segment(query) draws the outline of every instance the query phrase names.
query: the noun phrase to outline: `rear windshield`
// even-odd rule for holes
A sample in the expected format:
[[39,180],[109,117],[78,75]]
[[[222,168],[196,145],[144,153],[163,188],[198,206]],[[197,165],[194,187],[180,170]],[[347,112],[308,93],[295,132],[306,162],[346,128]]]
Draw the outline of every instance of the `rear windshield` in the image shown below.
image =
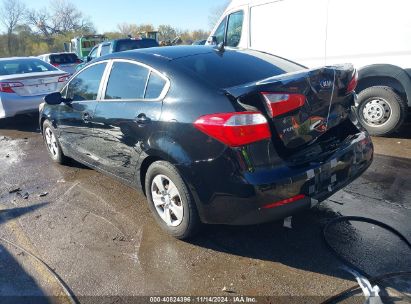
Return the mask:
[[155,47],[159,46],[159,45],[156,40],[152,39],[146,39],[142,40],[126,40],[118,41],[116,45],[116,52],[120,52],[130,50],[142,48],[146,48]]
[[77,63],[78,61],[78,57],[74,54],[52,54],[54,55],[50,55],[50,62],[53,64],[68,64]]
[[16,74],[31,73],[40,72],[57,71],[57,69],[45,62],[41,60],[33,58],[34,59],[24,59],[4,60],[0,60],[0,76]]
[[174,60],[174,64],[179,65],[182,69],[187,69],[194,73],[202,79],[207,81],[216,87],[221,88],[226,88],[260,80],[281,74],[293,72],[304,69],[304,67],[297,64],[275,56],[255,51],[235,51],[227,50],[223,54],[213,50],[209,53],[184,57]]

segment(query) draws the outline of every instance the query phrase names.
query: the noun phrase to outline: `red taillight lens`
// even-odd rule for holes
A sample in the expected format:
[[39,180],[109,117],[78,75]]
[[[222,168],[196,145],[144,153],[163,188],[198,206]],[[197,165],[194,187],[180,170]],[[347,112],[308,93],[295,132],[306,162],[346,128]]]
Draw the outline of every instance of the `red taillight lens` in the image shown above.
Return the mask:
[[268,92],[261,92],[262,95],[266,103],[269,113],[271,117],[275,117],[289,112],[302,107],[305,103],[306,98],[305,95],[299,94],[276,93]]
[[234,112],[232,113],[223,113],[207,115],[201,117],[195,121],[194,126],[201,131],[231,147],[236,147],[246,145],[255,142],[270,138],[271,134],[267,120],[260,112]]
[[67,75],[66,75],[59,77],[58,82],[65,82],[69,80],[70,76],[68,73]]
[[75,59],[77,60],[74,62],[78,63],[82,63],[83,61],[79,59]]
[[347,93],[351,93],[351,92],[355,91],[356,88],[358,83],[358,73],[356,70],[353,76],[353,77],[349,83],[347,87]]
[[7,93],[14,93],[16,92],[12,89],[18,87],[23,87],[24,85],[22,83],[18,82],[0,82],[0,92]]
[[294,202],[305,198],[305,195],[301,194],[287,199],[286,199],[273,203],[271,203],[262,207],[262,209],[269,209],[279,207],[284,205],[289,204]]
[[59,67],[61,65],[57,63],[53,63],[51,64],[55,67]]

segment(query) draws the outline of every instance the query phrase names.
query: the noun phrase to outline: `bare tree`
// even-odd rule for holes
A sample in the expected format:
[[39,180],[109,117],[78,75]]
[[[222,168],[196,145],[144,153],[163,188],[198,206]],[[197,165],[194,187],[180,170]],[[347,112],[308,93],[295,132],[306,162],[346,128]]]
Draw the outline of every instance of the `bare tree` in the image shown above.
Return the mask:
[[158,27],[159,35],[159,40],[162,41],[170,41],[174,39],[177,35],[177,33],[175,29],[169,25],[161,25]]
[[122,23],[120,24],[118,24],[117,27],[120,32],[123,36],[132,36],[137,35],[138,31],[138,27],[136,24]]
[[84,17],[83,13],[75,7],[72,3],[67,0],[56,0],[50,3],[51,10],[47,11],[46,9],[29,11],[27,15],[27,22],[38,32],[43,35],[47,42],[51,44],[53,40],[53,36],[57,34],[64,35],[71,32],[82,33],[92,33],[95,31],[92,23],[88,19]]
[[118,30],[119,30],[122,35],[127,36],[137,37],[142,33],[154,31],[154,26],[150,24],[141,24],[141,25],[125,23],[122,23],[117,25]]
[[89,21],[85,19],[81,11],[76,8],[74,4],[66,0],[55,0],[51,2],[51,7],[52,15],[51,22],[55,31],[63,34],[72,31],[78,31],[84,29],[88,29],[91,25]]
[[13,53],[12,52],[12,35],[15,29],[19,23],[23,20],[25,11],[26,9],[24,4],[18,0],[3,0],[3,1],[0,13],[0,19],[1,23],[5,26],[7,33],[7,45],[9,54]]
[[210,9],[209,15],[208,18],[210,29],[212,29],[216,24],[228,6],[230,2],[229,0],[224,0],[222,4],[218,6],[216,6]]

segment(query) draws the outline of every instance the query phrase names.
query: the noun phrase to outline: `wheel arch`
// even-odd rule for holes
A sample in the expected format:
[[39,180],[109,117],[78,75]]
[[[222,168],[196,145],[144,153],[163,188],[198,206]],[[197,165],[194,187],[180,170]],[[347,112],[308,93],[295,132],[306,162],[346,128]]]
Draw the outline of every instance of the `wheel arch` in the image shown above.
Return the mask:
[[386,86],[390,87],[403,98],[406,103],[411,107],[411,79],[407,73],[401,68],[397,66],[386,64],[377,64],[364,67],[358,70],[359,75],[359,79],[357,89],[358,93],[367,88],[374,86]]
[[[179,145],[169,136],[165,133],[152,136],[148,142],[150,143],[150,147],[140,155],[140,159],[139,172],[137,175],[137,186],[140,186],[145,194],[145,180],[146,174],[148,169],[151,164],[157,161],[166,161],[170,163],[175,166],[179,164],[186,163],[190,161],[184,149]],[[184,176],[181,177],[184,179]]]

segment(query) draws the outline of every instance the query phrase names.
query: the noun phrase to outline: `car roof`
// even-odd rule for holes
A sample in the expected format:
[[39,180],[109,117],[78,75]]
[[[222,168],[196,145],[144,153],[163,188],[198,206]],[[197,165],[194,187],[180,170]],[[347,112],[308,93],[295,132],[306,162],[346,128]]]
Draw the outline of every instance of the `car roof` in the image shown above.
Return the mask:
[[166,47],[156,47],[139,49],[116,53],[113,54],[109,57],[116,58],[132,58],[137,59],[150,57],[154,57],[161,58],[165,60],[169,61],[184,57],[197,55],[211,53],[215,51],[213,47],[209,46],[170,46]]

